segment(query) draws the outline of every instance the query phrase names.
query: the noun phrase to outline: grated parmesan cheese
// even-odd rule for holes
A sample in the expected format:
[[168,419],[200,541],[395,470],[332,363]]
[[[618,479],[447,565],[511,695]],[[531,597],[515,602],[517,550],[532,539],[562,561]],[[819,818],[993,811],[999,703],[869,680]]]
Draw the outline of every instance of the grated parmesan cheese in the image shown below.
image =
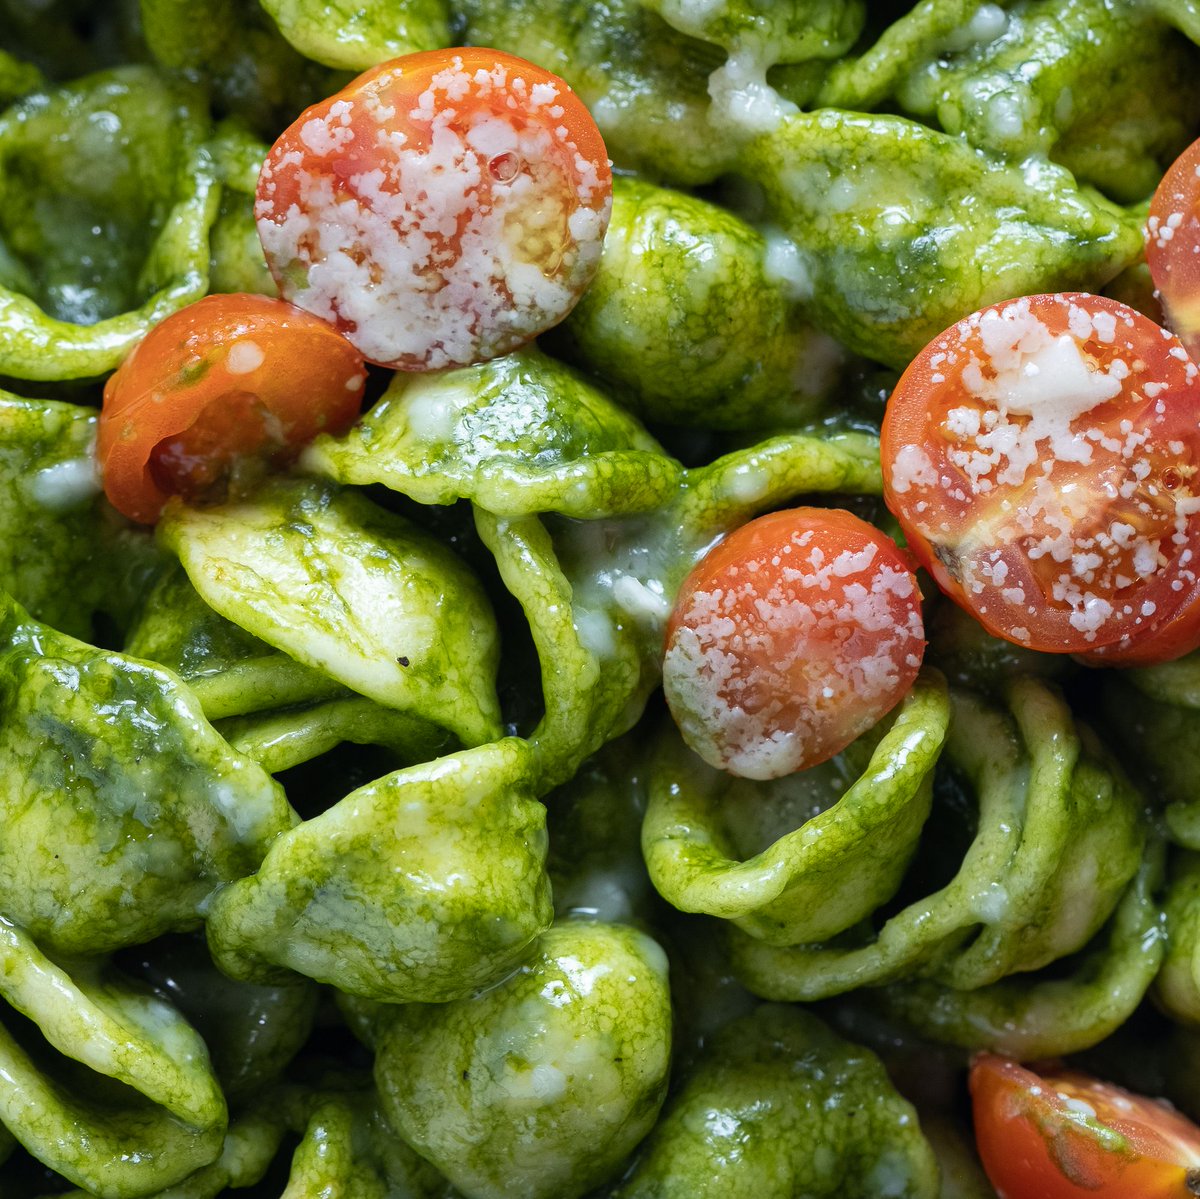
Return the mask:
[[486,359],[511,350],[564,317],[595,270],[612,204],[606,162],[597,166],[581,150],[565,125],[547,128],[541,110],[553,121],[562,116],[567,86],[543,81],[531,83],[505,62],[471,72],[458,55],[410,102],[403,127],[395,127],[395,97],[410,86],[400,66],[372,78],[358,96],[308,111],[293,138],[285,134],[263,165],[255,213],[264,248],[285,298],[338,325],[369,361],[404,369],[434,369]]
[[[906,511],[935,554],[934,570],[947,585],[958,590],[990,628],[1021,642],[1030,640],[1027,615],[1052,614],[1061,633],[1081,646],[1113,644],[1121,622],[1171,619],[1165,605],[1146,598],[1145,588],[1171,586],[1183,601],[1192,585],[1186,559],[1200,502],[1192,493],[1198,466],[1191,461],[1193,440],[1171,435],[1189,427],[1195,372],[1169,336],[1165,354],[1180,361],[1178,368],[1160,355],[1153,366],[1149,332],[1129,310],[1067,296],[1019,299],[978,312],[944,334],[928,357],[926,379],[940,385],[946,367],[957,365],[944,408],[931,404],[933,441],[901,446],[889,466],[889,491],[898,496],[915,490],[919,496],[904,500]],[[927,444],[941,445],[944,457],[935,465]]]
[[742,777],[761,779],[780,777],[811,763],[814,744],[828,742],[831,723],[845,733],[841,746],[871,726],[894,704],[919,664],[924,645],[919,598],[911,573],[879,560],[879,548],[874,542],[828,555],[805,533],[794,533],[778,553],[733,567],[714,586],[692,590],[683,604],[664,659],[664,689],[685,739],[706,761]]

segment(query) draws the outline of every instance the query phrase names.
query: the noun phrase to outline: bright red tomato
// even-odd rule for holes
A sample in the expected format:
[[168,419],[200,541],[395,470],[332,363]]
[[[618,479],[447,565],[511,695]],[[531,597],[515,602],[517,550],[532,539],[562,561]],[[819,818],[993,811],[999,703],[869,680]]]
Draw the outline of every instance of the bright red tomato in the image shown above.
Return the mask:
[[780,777],[830,758],[884,716],[907,692],[919,669],[925,646],[918,585],[906,556],[884,533],[846,511],[801,507],[760,517],[728,535],[700,561],[681,587],[666,634],[663,689],[686,742],[709,763],[737,775],[758,779]]
[[200,498],[226,486],[231,475],[269,463],[284,464],[320,431],[341,432],[353,422],[361,405],[366,378],[363,357],[329,324],[285,302],[257,295],[212,295],[177,312],[153,328],[106,383],[96,450],[109,502],[132,520],[153,524],[170,495]]
[[584,105],[560,78],[516,57],[490,49],[463,48],[411,54],[369,70],[332,98],[310,108],[276,141],[261,171],[255,212],[265,255],[284,297],[336,324],[372,362],[399,369],[422,370],[467,364],[506,353],[565,317],[595,272],[611,207],[611,172],[603,140]]
[[1170,1106],[1073,1071],[1059,1071],[1041,1076],[1006,1058],[984,1053],[973,1061],[970,1080],[977,1143],[986,1173],[1002,1199],[1193,1199],[1200,1191],[1200,1129]]
[[1028,297],[992,306],[961,321],[932,341],[906,370],[888,403],[880,442],[886,502],[901,523],[911,548],[942,589],[996,635],[1039,650],[1094,654],[1110,662],[1160,661],[1183,654],[1200,643],[1200,477],[1200,387],[1197,370],[1176,338],[1139,313],[1103,296],[1061,294]]
[[1194,359],[1200,357],[1200,141],[1196,141],[1178,158],[1165,174],[1152,198],[1146,230],[1146,255],[1154,285],[1159,292],[1169,325]]

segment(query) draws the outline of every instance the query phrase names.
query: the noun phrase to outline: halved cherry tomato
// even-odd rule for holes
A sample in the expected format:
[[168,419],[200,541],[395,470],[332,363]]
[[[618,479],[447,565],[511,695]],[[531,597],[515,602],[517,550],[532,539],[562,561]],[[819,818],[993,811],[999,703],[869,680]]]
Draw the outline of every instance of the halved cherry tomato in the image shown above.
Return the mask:
[[1154,285],[1159,293],[1169,326],[1194,359],[1200,356],[1200,172],[1200,140],[1184,151],[1163,176],[1151,202],[1146,230],[1146,255]]
[[320,431],[341,432],[353,422],[361,406],[366,377],[363,357],[331,325],[287,303],[260,295],[211,295],[175,313],[150,331],[106,384],[96,447],[106,492],[112,505],[133,520],[153,524],[170,495],[200,498],[226,486],[231,475],[266,462],[284,464]]
[[762,516],[729,534],[704,557],[682,584],[666,633],[663,689],[687,744],[709,763],[739,776],[760,779],[780,777],[832,757],[889,711],[909,689],[920,666],[925,646],[918,585],[906,556],[885,534],[847,511],[802,507]]
[[976,312],[934,339],[909,366],[888,402],[880,443],[886,502],[900,522],[913,551],[943,589],[993,633],[1016,643],[1051,652],[1094,653],[1110,661],[1159,661],[1180,655],[1200,643],[1200,476],[1200,386],[1197,369],[1177,339],[1138,312],[1102,296],[1059,294],[1020,298]]
[[1041,1076],[1003,1057],[982,1053],[972,1063],[970,1080],[977,1144],[986,1173],[1002,1199],[1193,1199],[1200,1191],[1200,1129],[1164,1102],[1149,1099],[1074,1071],[1058,1070]]
[[559,77],[511,55],[479,47],[415,53],[372,68],[328,100],[309,108],[275,143],[261,171],[255,213],[267,260],[284,297],[336,324],[372,362],[399,369],[422,370],[466,364],[504,354],[565,317],[595,272],[611,207],[611,172],[603,140],[585,106]]

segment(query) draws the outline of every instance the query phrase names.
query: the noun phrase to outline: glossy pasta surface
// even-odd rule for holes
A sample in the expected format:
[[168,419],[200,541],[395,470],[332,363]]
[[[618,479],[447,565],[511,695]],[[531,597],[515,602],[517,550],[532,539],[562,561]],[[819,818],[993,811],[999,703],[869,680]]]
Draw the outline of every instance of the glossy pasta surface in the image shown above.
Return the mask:
[[[785,509],[843,509],[898,537],[883,500],[878,435],[888,393],[932,337],[981,308],[1027,294],[1103,292],[1161,321],[1142,256],[1147,199],[1200,127],[1200,19],[1184,0],[710,0],[219,0],[125,0],[107,5],[0,3],[0,1199],[297,1199],[331,1194],[366,1199],[995,1199],[974,1151],[965,1078],[972,1052],[1059,1058],[1200,1115],[1200,651],[1160,665],[1113,670],[995,640],[923,576],[925,664],[889,712],[828,760],[763,782],[724,773],[687,748],[661,696],[664,639],[679,588],[712,545],[757,516]],[[254,194],[269,145],[304,110],[383,61],[454,46],[493,47],[559,75],[592,113],[613,164],[612,216],[594,279],[565,319],[526,345],[475,364],[425,372],[371,367],[363,416],[345,433],[318,435],[292,465],[200,502],[169,501],[155,529],[126,521],[105,501],[94,454],[102,385],[152,327],[208,293],[277,293],[255,230]]]

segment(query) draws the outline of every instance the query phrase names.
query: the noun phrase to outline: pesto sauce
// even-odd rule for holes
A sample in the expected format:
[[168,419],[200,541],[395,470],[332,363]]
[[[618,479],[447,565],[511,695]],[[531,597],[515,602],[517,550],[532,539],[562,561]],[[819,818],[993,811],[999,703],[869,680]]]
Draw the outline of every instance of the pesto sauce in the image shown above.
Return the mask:
[[[938,1091],[977,1047],[1042,1058],[1087,1048],[1125,1025],[1150,990],[1178,1029],[1200,1020],[1200,796],[1196,793],[1200,668],[1192,659],[1117,676],[1002,648],[946,619],[932,624],[929,668],[897,711],[825,766],[772,785],[719,777],[686,750],[656,701],[664,629],[678,585],[708,546],[756,514],[800,502],[847,506],[879,521],[878,392],[936,332],[993,299],[1135,279],[1146,193],[1197,125],[1200,23],[1191,0],[929,0],[912,7],[845,0],[419,0],[406,4],[255,0],[143,0],[94,16],[86,38],[71,4],[0,5],[0,375],[19,394],[0,393],[0,749],[6,782],[0,808],[0,1156],[107,1199],[210,1198],[286,1177],[287,1196],[871,1196],[988,1195]],[[253,194],[266,145],[311,102],[387,56],[454,43],[493,45],[561,73],[592,109],[618,171],[610,231],[596,280],[566,322],[536,345],[461,371],[391,377],[371,412],[344,436],[317,438],[295,471],[234,502],[169,508],[155,536],[121,522],[101,497],[91,457],[100,381],[161,318],[210,290],[275,291],[253,225]],[[894,1067],[915,1034],[947,1045],[915,1110],[873,1053],[840,1034],[872,1041]],[[282,784],[319,776],[327,790],[295,811]],[[1194,1080],[1178,1069],[1172,1097],[1196,1110]],[[1084,715],[1135,765],[1140,791]],[[818,1000],[840,1033],[797,1005]]]

